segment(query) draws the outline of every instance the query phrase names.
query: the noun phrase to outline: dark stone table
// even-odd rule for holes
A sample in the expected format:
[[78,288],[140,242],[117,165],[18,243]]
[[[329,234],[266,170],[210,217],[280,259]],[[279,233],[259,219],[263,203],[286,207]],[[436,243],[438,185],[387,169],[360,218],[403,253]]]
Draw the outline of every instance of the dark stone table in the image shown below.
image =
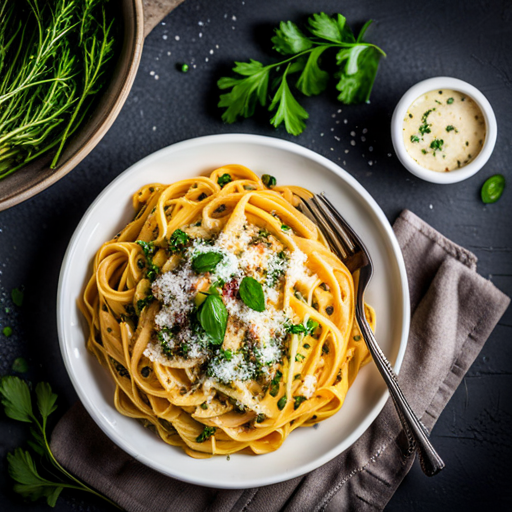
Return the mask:
[[[512,186],[510,168],[512,157],[512,2],[508,0],[466,1],[423,0],[418,2],[399,0],[344,1],[187,0],[148,36],[136,81],[121,114],[99,145],[71,174],[31,200],[0,214],[0,324],[13,326],[14,333],[9,339],[0,334],[0,374],[9,374],[15,358],[22,356],[29,362],[28,379],[49,381],[59,396],[59,416],[77,399],[59,353],[56,326],[56,295],[59,270],[67,244],[82,215],[100,191],[122,171],[150,153],[178,141],[209,134],[236,132],[260,134],[292,140],[317,152],[346,168],[373,196],[392,222],[403,208],[409,208],[448,237],[478,255],[480,273],[512,296]],[[303,101],[310,115],[306,132],[298,137],[289,136],[282,128],[274,130],[264,115],[229,126],[221,123],[216,80],[227,74],[234,60],[271,59],[271,32],[280,20],[302,21],[312,10],[332,13],[341,10],[358,30],[369,17],[376,21],[367,38],[386,50],[369,104],[346,107],[336,101],[335,91]],[[415,466],[387,507],[387,511],[434,511],[511,510],[512,498],[511,472],[512,370],[512,312],[509,308],[436,425],[431,438],[448,466],[439,476],[429,479]],[[423,79],[440,75],[458,77],[478,87],[491,102],[497,116],[498,136],[495,151],[482,172],[462,183],[443,186],[426,183],[412,176],[398,162],[391,145],[389,125],[394,106],[408,87]],[[8,511],[47,511],[45,503],[25,504],[11,490],[12,483],[7,475],[6,453],[27,441],[27,427],[0,414],[0,509]],[[487,177],[499,172],[508,177],[509,188],[498,203],[485,206],[479,198],[480,187]],[[80,493],[64,492],[57,505],[56,511],[101,511],[110,509],[98,501]],[[25,286],[25,302],[21,308],[13,308],[9,298],[12,287]],[[183,74],[176,69],[181,62],[190,64],[190,72]]]

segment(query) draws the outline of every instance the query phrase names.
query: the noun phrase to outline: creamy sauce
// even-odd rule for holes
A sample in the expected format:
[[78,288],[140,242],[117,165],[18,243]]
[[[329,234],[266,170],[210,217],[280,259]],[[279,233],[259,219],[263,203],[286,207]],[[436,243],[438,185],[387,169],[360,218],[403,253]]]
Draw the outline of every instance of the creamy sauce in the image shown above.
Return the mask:
[[442,89],[428,92],[416,99],[408,109],[403,122],[403,134],[405,147],[410,156],[422,167],[439,172],[448,172],[462,167],[474,160],[483,147],[486,134],[486,127],[484,117],[479,107],[469,96],[457,91]]

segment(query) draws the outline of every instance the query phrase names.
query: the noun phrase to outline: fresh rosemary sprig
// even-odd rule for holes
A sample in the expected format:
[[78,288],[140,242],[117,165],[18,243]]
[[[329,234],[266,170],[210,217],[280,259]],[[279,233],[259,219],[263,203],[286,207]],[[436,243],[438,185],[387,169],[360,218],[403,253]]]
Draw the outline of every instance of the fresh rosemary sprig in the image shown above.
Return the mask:
[[0,8],[0,179],[6,177],[52,148],[58,147],[50,167],[56,167],[66,142],[79,126],[104,82],[107,61],[113,56],[112,21],[107,21],[106,0],[21,0],[17,2],[4,2]]

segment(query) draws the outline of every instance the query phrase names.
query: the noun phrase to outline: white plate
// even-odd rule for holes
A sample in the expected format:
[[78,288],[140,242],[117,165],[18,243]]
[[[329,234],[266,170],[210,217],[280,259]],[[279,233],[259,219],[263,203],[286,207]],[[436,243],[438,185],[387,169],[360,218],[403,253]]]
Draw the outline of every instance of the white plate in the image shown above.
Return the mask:
[[397,241],[383,212],[369,194],[353,177],[329,160],[305,148],[283,140],[252,135],[228,134],[203,137],[175,144],[151,155],[132,166],[112,182],[91,205],[75,231],[64,258],[60,276],[57,301],[58,329],[62,355],[71,380],[82,403],[100,428],[120,447],[141,462],[164,474],[190,483],[221,488],[250,488],[284,481],[306,473],[329,461],[351,445],[363,434],[382,409],[388,396],[387,390],[375,366],[371,362],[361,370],[348,394],[344,405],[338,414],[319,424],[317,428],[300,428],[293,432],[276,452],[258,456],[234,454],[230,458],[216,457],[200,460],[190,458],[181,449],[167,445],[138,422],[118,413],[113,404],[114,385],[110,375],[86,349],[86,325],[76,305],[91,272],[92,258],[102,243],[111,238],[132,219],[131,195],[142,185],[153,182],[169,183],[207,173],[222,165],[233,163],[245,165],[259,174],[267,173],[276,177],[279,184],[300,185],[314,192],[325,191],[367,245],[375,265],[374,276],[366,294],[366,300],[375,308],[377,316],[377,340],[398,372],[404,356],[409,328],[409,299],[405,267]]

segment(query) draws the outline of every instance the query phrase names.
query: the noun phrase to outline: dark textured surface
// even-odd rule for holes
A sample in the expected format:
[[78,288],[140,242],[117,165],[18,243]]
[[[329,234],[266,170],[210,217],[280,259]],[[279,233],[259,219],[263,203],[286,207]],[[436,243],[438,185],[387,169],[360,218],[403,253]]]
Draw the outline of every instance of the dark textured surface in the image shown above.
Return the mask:
[[[98,193],[123,170],[151,152],[178,141],[202,135],[233,132],[255,133],[293,140],[337,162],[362,183],[382,207],[391,222],[403,208],[409,208],[449,238],[473,251],[479,257],[479,272],[512,296],[512,191],[509,186],[500,202],[486,207],[479,199],[480,186],[487,177],[499,171],[509,179],[512,156],[512,1],[470,1],[317,1],[233,0],[229,1],[187,0],[148,36],[138,74],[129,98],[117,121],[96,149],[72,173],[34,199],[0,214],[0,326],[11,325],[15,333],[8,339],[0,334],[0,375],[9,373],[14,358],[22,356],[29,360],[29,379],[50,381],[59,396],[59,415],[77,398],[62,363],[57,341],[55,305],[58,274],[66,246],[81,216]],[[215,81],[227,71],[234,60],[271,59],[269,39],[273,27],[282,19],[301,20],[312,11],[343,12],[357,29],[368,17],[377,20],[367,37],[384,48],[389,56],[382,62],[370,105],[345,107],[336,102],[334,93],[303,101],[310,114],[306,133],[296,138],[269,126],[264,116],[229,126],[221,123]],[[431,438],[448,466],[439,476],[427,480],[416,465],[389,504],[387,511],[436,511],[509,510],[512,505],[511,475],[512,365],[512,310],[508,310],[439,420]],[[404,91],[419,80],[438,75],[454,76],[478,86],[493,106],[498,120],[498,140],[492,157],[481,173],[462,183],[444,186],[425,183],[406,172],[393,154],[388,125],[394,107]],[[12,493],[4,454],[25,442],[27,427],[0,415],[0,510],[29,511],[48,510],[45,504],[25,504]],[[110,510],[96,499],[69,491],[58,502],[56,511],[97,511]],[[25,285],[25,303],[19,310],[10,304],[10,289]],[[177,72],[177,63],[192,64],[188,74]],[[5,305],[14,311],[5,314]]]

